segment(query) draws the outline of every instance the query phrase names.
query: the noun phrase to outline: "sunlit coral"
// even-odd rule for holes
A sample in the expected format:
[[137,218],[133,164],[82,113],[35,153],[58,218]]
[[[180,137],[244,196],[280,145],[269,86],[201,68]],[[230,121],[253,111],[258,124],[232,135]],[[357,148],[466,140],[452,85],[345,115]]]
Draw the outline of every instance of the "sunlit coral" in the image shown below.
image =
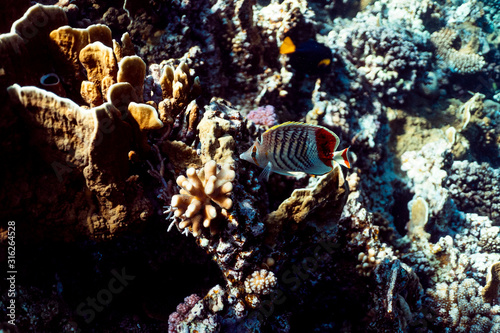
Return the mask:
[[206,163],[204,168],[197,170],[193,168],[189,168],[186,173],[188,178],[182,175],[177,178],[177,184],[181,187],[180,194],[172,197],[171,207],[175,208],[174,216],[183,219],[179,224],[179,228],[183,229],[189,226],[194,236],[200,235],[202,225],[206,228],[210,228],[212,234],[216,232],[212,222],[217,216],[217,208],[212,204],[215,203],[219,208],[227,210],[231,208],[233,203],[229,197],[233,188],[232,182],[235,177],[235,172],[227,165],[223,165],[219,171],[217,169],[217,163],[212,160]]

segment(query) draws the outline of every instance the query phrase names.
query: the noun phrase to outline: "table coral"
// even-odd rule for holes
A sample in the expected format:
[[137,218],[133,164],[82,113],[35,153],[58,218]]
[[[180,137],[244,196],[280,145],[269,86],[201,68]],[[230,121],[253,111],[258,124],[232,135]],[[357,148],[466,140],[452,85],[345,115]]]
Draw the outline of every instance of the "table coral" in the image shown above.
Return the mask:
[[180,194],[172,197],[171,205],[174,210],[174,216],[183,219],[178,223],[180,230],[189,226],[194,236],[199,236],[201,232],[201,227],[210,228],[210,232],[214,234],[218,227],[212,221],[217,217],[218,213],[216,207],[211,203],[213,202],[222,209],[229,210],[232,206],[232,201],[229,197],[233,188],[232,182],[235,177],[235,172],[227,165],[223,165],[219,171],[217,169],[217,163],[213,160],[207,162],[203,168],[199,170],[192,168],[188,169],[186,173],[188,178],[180,175],[177,179],[177,184],[181,187]]

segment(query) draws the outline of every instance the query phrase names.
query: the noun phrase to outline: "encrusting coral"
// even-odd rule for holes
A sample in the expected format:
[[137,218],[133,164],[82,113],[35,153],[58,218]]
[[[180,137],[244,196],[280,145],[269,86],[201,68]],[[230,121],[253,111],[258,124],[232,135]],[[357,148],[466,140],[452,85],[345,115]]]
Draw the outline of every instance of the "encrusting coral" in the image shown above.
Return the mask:
[[190,168],[186,171],[187,177],[181,175],[177,179],[177,184],[181,187],[180,194],[172,197],[171,205],[174,210],[174,216],[183,219],[178,225],[180,229],[184,229],[189,226],[194,236],[200,235],[202,226],[210,229],[211,234],[215,234],[217,227],[212,221],[217,218],[218,213],[214,203],[222,209],[227,210],[231,209],[233,203],[229,196],[233,188],[232,182],[235,177],[235,173],[229,165],[222,165],[220,170],[217,170],[217,163],[212,160],[206,163],[204,168],[197,170]]

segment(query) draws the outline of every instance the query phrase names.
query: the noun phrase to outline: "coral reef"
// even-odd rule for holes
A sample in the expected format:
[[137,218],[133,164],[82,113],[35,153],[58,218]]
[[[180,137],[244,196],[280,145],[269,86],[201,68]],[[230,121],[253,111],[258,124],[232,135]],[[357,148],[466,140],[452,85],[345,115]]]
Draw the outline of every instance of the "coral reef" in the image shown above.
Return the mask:
[[173,333],[177,332],[177,327],[178,323],[185,319],[190,311],[201,298],[198,295],[195,294],[188,296],[184,299],[184,303],[179,304],[176,309],[176,312],[171,313],[168,321],[169,323],[169,333]]
[[475,213],[488,217],[496,223],[500,222],[500,203],[497,195],[500,184],[500,170],[492,168],[485,163],[479,164],[477,162],[459,161],[454,161],[451,167],[450,172],[445,181],[445,185],[448,189],[451,197],[461,211]]
[[482,291],[482,296],[484,301],[489,303],[493,303],[496,298],[498,298],[500,290],[500,263],[496,262],[489,267],[487,276],[486,283]]
[[257,109],[253,110],[248,113],[247,118],[253,122],[258,125],[269,126],[273,126],[277,124],[277,121],[274,107],[272,105],[268,105],[264,107],[258,107]]
[[336,39],[340,37],[340,45],[350,53],[350,59],[357,68],[359,73],[367,80],[374,91],[382,98],[386,98],[390,101],[400,103],[404,102],[406,94],[414,89],[416,81],[426,68],[428,55],[418,50],[417,46],[403,35],[389,28],[383,27],[366,26],[365,24],[358,24],[352,28],[342,30],[338,36],[331,34],[329,38]]
[[[5,16],[0,37],[0,132],[1,139],[0,262],[15,266],[11,277],[0,282],[0,312],[10,315],[9,303],[16,302],[15,325],[23,332],[368,332],[499,332],[500,190],[500,92],[500,15],[495,1],[458,0],[450,1],[388,0],[346,1],[290,0],[271,2],[250,0],[116,1],[54,1],[2,3],[0,12]],[[352,169],[338,167],[321,177],[271,175],[268,182],[258,181],[259,168],[238,158],[265,130],[279,121],[315,123],[335,132],[352,153]],[[331,65],[312,72],[301,71],[279,48],[288,37],[297,45],[322,45],[331,56]],[[0,330],[13,330],[8,317],[1,317]]]

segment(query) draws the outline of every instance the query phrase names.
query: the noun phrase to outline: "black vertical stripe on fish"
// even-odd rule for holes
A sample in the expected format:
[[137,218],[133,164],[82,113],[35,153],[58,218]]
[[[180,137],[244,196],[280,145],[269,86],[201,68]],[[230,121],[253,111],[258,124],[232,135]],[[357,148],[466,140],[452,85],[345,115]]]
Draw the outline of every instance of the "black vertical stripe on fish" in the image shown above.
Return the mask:
[[[286,138],[286,132],[288,131],[278,131],[283,134],[282,135],[282,140],[280,145],[278,145],[280,148],[280,154],[277,156],[283,164],[287,167],[282,169],[284,170],[295,170],[293,163],[290,161],[289,156],[289,152],[291,144],[290,143]],[[286,154],[283,154],[283,153],[285,149],[285,144],[288,144],[288,147],[286,149]]]
[[271,148],[273,152],[273,158],[276,164],[280,169],[285,170],[286,170],[286,166],[282,164],[282,162],[279,157],[281,155],[282,151],[282,143],[280,140],[279,136],[281,132],[282,131],[275,131],[271,133],[273,137],[269,138],[274,140],[270,140],[269,144],[274,143],[274,147],[272,144],[269,148]]
[[299,140],[302,144],[300,148],[300,150],[298,154],[298,157],[302,164],[304,168],[309,168],[310,166],[310,162],[307,156],[307,151],[309,146],[308,142],[308,138],[309,134],[307,130],[302,129],[300,132],[299,136]]
[[304,147],[306,143],[302,136],[304,131],[292,131],[293,135],[292,138],[293,142],[296,142],[296,145],[294,153],[294,160],[295,160],[298,167],[297,168],[298,170],[303,169],[305,165],[305,161],[301,155]]
[[303,164],[304,164],[304,168],[307,169],[311,167],[312,165],[312,161],[310,156],[311,144],[310,145],[311,138],[311,134],[309,130],[303,130],[305,137],[303,146],[301,150],[301,154],[304,161]]
[[294,132],[292,131],[284,131],[285,140],[287,144],[286,150],[286,154],[280,156],[282,160],[290,169],[291,170],[300,170],[292,157],[291,159],[290,157],[295,155],[295,149],[296,143],[291,140],[290,135]]
[[300,131],[293,130],[292,132],[291,130],[291,144],[292,148],[290,154],[288,154],[288,158],[289,157],[291,162],[296,166],[296,170],[300,170],[304,168],[304,166],[303,162],[299,159],[299,151],[304,143],[300,141]]
[[[314,148],[312,144],[311,143],[311,132],[312,131],[308,130],[303,131],[306,132],[306,141],[307,143],[304,148],[304,157],[306,161],[306,167],[309,169],[313,164],[311,157],[311,149],[313,149]],[[314,134],[314,129],[313,132],[312,134]]]
[[[289,138],[286,139],[287,146],[286,153],[284,156],[288,162],[294,166],[294,170],[300,170],[300,166],[297,161],[295,157],[296,155],[297,145],[297,141],[294,140],[295,131],[286,131],[285,135]],[[295,158],[290,158],[290,156],[294,157]]]

